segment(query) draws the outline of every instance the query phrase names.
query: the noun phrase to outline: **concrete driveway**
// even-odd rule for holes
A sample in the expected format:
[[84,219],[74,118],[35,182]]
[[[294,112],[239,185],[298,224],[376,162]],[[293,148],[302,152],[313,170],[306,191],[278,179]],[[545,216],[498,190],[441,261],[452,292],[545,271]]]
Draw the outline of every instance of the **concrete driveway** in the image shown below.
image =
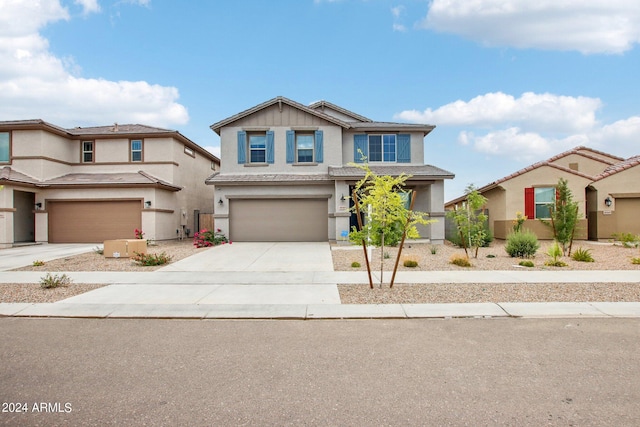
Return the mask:
[[217,246],[164,267],[157,271],[179,271],[183,272],[192,271],[227,272],[306,272],[310,271],[317,272],[333,271],[333,266],[330,247],[328,242],[238,242]]
[[34,261],[49,261],[60,258],[77,255],[83,253],[90,252],[96,248],[100,244],[40,244],[36,245],[27,245],[4,249],[0,249],[0,271],[5,271],[21,267],[32,265]]

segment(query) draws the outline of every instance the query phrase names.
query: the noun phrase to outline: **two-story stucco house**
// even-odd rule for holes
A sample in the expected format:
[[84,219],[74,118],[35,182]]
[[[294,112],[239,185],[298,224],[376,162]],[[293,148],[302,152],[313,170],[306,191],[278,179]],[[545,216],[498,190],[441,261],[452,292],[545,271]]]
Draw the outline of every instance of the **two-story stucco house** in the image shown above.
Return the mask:
[[219,159],[176,131],[141,125],[114,125],[110,126],[66,129],[38,120],[0,121],[0,210],[0,248],[23,242],[78,243],[98,243],[109,239],[134,238],[134,229],[142,229],[146,237],[158,240],[174,239],[198,227],[198,212],[212,212],[211,189],[204,182],[211,172],[219,168]]
[[215,186],[215,224],[234,241],[322,241],[342,239],[355,223],[353,214],[349,211],[353,186],[364,175],[363,171],[348,164],[363,162],[361,153],[366,157],[372,170],[380,175],[397,175],[403,172],[412,175],[408,182],[408,188],[418,191],[414,209],[430,213],[437,222],[420,228],[421,236],[437,243],[444,240],[444,180],[454,178],[452,173],[424,163],[424,137],[435,128],[430,125],[377,122],[325,101],[317,102],[307,106],[283,97],[277,97],[211,125],[211,129],[221,136],[222,168],[207,179],[207,184]]

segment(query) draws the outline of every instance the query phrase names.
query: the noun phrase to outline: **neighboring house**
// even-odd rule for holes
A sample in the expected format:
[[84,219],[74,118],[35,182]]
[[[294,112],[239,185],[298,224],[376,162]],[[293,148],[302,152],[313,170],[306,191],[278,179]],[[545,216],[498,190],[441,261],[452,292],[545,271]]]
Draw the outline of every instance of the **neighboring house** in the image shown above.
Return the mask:
[[351,202],[350,195],[356,182],[365,175],[363,171],[348,164],[362,161],[359,150],[367,157],[371,169],[379,174],[397,175],[403,172],[411,175],[407,187],[418,191],[414,209],[427,212],[438,222],[420,228],[421,235],[435,243],[442,242],[444,238],[444,180],[453,178],[454,174],[424,163],[424,137],[435,128],[430,125],[376,122],[323,100],[306,106],[283,97],[277,97],[210,126],[221,138],[221,156],[224,160],[220,170],[207,179],[207,184],[215,186],[215,224],[234,241],[321,241],[346,239],[346,234],[355,223],[355,216],[349,210]]
[[176,131],[141,125],[120,125],[66,129],[39,120],[1,121],[0,124],[0,213],[0,248],[24,242],[75,243],[97,243],[108,239],[134,238],[134,229],[142,229],[146,238],[162,240],[180,237],[198,227],[197,212],[213,212],[210,188],[203,183],[206,177],[219,168],[219,159]]
[[[640,233],[640,223],[637,219],[637,215],[640,210],[640,157],[634,157],[628,160],[599,151],[580,146],[525,168],[478,189],[488,200],[486,206],[489,216],[489,225],[496,238],[504,239],[512,229],[514,221],[518,212],[528,216],[524,226],[533,231],[542,239],[553,239],[551,230],[537,219],[549,219],[549,204],[554,202],[556,198],[555,186],[560,178],[566,179],[574,199],[579,205],[579,221],[575,235],[575,239],[610,239],[613,233],[622,232]],[[449,210],[465,201],[465,195],[447,202],[446,207]]]

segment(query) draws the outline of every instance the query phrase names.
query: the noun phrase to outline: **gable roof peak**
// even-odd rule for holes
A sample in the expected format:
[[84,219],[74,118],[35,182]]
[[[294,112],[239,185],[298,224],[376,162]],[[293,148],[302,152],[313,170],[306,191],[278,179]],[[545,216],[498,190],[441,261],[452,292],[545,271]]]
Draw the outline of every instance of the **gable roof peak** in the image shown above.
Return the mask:
[[344,108],[325,100],[321,100],[311,103],[308,107],[312,109],[317,110],[324,112],[326,108],[328,109],[334,110],[357,121],[364,122],[372,122],[372,120],[364,116],[358,114],[350,110]]

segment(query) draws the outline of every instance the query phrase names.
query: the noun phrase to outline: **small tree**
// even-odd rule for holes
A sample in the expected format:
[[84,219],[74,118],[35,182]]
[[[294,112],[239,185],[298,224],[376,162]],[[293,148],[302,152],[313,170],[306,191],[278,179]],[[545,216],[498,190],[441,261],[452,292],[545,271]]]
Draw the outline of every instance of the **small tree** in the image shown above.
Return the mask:
[[453,211],[448,212],[447,216],[454,221],[458,232],[460,236],[460,240],[467,256],[469,257],[468,248],[474,251],[474,258],[477,258],[479,246],[483,246],[487,232],[486,223],[489,217],[481,210],[488,200],[483,196],[471,185],[466,188],[467,195],[466,199],[461,208],[455,207]]
[[426,219],[429,214],[421,212],[409,211],[405,205],[405,199],[402,194],[406,181],[410,176],[403,173],[396,177],[386,175],[380,176],[371,171],[367,163],[352,165],[365,171],[365,175],[356,185],[354,192],[357,198],[357,205],[366,212],[370,210],[371,214],[362,230],[353,229],[348,236],[352,242],[361,242],[367,240],[367,236],[371,236],[373,241],[380,246],[380,286],[383,282],[384,253],[385,243],[388,235],[397,244],[398,238],[404,235],[409,238],[420,238],[416,224],[427,224],[434,221]]
[[550,213],[550,221],[541,221],[546,225],[552,227],[554,238],[559,244],[562,250],[562,255],[571,256],[571,249],[578,218],[578,202],[574,201],[572,193],[568,186],[568,181],[560,177],[556,189],[556,203],[549,205]]

